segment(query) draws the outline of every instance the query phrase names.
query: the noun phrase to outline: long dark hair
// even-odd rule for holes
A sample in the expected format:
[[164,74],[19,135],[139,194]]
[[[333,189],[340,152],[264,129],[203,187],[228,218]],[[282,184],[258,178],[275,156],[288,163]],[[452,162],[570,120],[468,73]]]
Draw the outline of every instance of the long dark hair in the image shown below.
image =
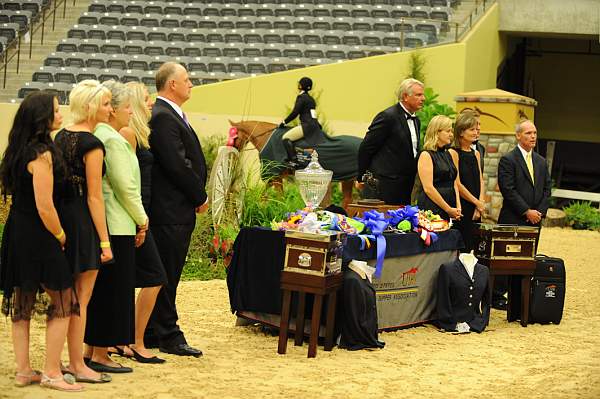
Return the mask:
[[30,94],[24,99],[16,113],[13,124],[8,137],[8,144],[0,165],[0,178],[1,192],[5,200],[7,195],[13,194],[24,165],[33,160],[46,151],[51,151],[55,171],[64,169],[62,158],[50,135],[51,127],[54,120],[54,103],[55,93],[48,91],[38,91]]

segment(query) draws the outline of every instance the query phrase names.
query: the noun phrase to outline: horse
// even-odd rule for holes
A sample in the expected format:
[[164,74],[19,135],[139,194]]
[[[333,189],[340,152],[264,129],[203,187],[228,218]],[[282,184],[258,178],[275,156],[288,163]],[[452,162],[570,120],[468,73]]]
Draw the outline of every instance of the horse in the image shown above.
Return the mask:
[[[342,205],[345,209],[352,201],[352,189],[358,173],[358,149],[363,139],[353,136],[343,135],[330,137],[323,133],[323,138],[320,143],[310,146],[301,139],[293,143],[297,147],[309,151],[316,150],[319,157],[319,163],[326,169],[333,171],[333,180],[342,182],[343,201]],[[284,177],[289,171],[282,161],[287,156],[280,137],[289,129],[279,128],[277,124],[261,121],[248,121],[234,122],[230,120],[230,125],[238,130],[234,145],[240,150],[250,141],[258,151],[261,161],[272,161],[267,171],[272,177]]]

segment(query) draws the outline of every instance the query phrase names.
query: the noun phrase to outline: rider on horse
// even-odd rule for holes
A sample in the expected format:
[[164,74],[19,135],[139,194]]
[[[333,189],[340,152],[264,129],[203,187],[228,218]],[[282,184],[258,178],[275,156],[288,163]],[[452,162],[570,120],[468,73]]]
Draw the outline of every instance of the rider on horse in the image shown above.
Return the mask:
[[287,161],[293,165],[297,164],[297,158],[293,142],[303,138],[310,145],[315,145],[322,140],[322,136],[321,127],[317,119],[316,109],[316,101],[307,93],[312,89],[313,83],[311,79],[307,77],[302,77],[298,83],[298,89],[300,93],[297,97],[293,110],[278,127],[285,128],[285,125],[299,116],[300,120],[300,124],[286,132],[282,137],[283,144],[286,150],[288,158]]

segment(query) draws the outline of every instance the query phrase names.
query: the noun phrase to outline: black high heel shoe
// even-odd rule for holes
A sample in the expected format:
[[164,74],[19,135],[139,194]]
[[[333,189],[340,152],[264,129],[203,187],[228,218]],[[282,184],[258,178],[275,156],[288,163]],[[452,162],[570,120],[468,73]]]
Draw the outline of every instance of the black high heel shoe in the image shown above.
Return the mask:
[[133,358],[137,361],[141,363],[156,364],[161,364],[166,362],[166,360],[159,358],[156,356],[149,357],[145,357],[143,356],[134,349],[130,347],[129,349],[133,352]]

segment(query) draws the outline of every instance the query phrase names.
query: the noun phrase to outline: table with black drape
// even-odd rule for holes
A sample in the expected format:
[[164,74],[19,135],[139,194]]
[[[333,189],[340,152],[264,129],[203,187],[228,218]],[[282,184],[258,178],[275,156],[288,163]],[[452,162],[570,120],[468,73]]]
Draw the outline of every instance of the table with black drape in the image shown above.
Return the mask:
[[[441,265],[457,258],[456,250],[464,246],[459,232],[453,229],[438,234],[439,240],[427,247],[416,233],[385,233],[386,249],[381,278],[374,278],[372,283],[376,291],[377,302],[378,324],[380,330],[392,329],[421,323],[435,318],[437,272]],[[278,326],[281,306],[280,273],[284,266],[285,252],[285,233],[258,228],[243,228],[236,239],[233,249],[234,253],[227,272],[227,281],[229,292],[231,311],[239,316]],[[359,237],[349,235],[343,254],[345,265],[352,259],[367,261],[370,265],[375,266],[377,252],[375,243],[367,250],[360,250],[361,241]],[[311,309],[311,305],[307,300],[307,311]]]

